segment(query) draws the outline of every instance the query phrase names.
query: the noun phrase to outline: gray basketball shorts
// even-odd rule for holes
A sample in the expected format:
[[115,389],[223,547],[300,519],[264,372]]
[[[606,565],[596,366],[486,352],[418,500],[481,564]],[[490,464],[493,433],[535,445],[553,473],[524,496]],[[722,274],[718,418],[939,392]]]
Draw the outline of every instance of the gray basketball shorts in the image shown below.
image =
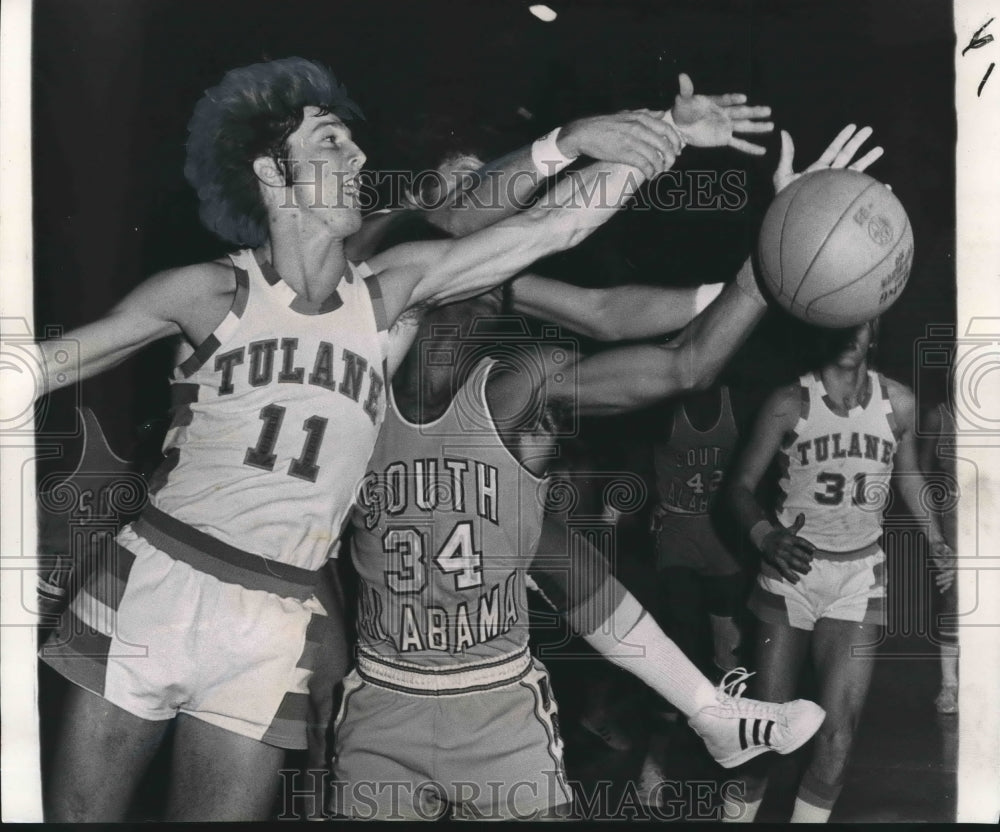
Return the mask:
[[547,672],[525,649],[480,663],[431,668],[384,657],[362,650],[356,667],[345,680],[344,695],[335,726],[335,752],[328,808],[332,814],[358,819],[438,819],[445,816],[474,820],[536,818],[549,813],[561,814],[572,808],[572,791],[566,779],[557,711]]

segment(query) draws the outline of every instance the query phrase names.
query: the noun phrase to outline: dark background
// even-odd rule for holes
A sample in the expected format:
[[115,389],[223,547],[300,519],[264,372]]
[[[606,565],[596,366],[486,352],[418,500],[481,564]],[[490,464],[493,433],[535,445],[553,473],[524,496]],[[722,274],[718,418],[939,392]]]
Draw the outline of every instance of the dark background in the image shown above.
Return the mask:
[[[299,55],[329,64],[367,114],[366,123],[352,126],[374,170],[389,170],[426,151],[425,128],[445,116],[463,133],[487,135],[484,153],[509,151],[576,117],[637,106],[668,107],[677,91],[677,72],[689,72],[699,92],[741,91],[773,108],[775,123],[795,137],[797,170],[813,161],[844,124],[871,125],[886,154],[868,172],[893,186],[915,229],[915,259],[909,286],[884,319],[877,364],[888,375],[915,386],[914,349],[929,325],[955,323],[955,175],[954,38],[950,3],[943,0],[775,0],[768,2],[705,0],[548,0],[559,19],[547,25],[529,14],[527,1],[364,0],[351,4],[325,0],[35,0],[33,36],[35,293],[36,328],[77,326],[101,315],[145,277],[157,270],[216,257],[230,248],[198,225],[196,198],[182,176],[187,122],[196,100],[229,69],[264,59]],[[626,281],[685,286],[730,279],[749,250],[768,199],[779,143],[775,132],[763,160],[728,151],[687,149],[677,166],[682,170],[745,170],[750,200],[741,211],[626,211],[574,251],[549,260],[540,269],[583,285],[611,285]],[[164,342],[75,390],[59,391],[42,407],[39,432],[75,429],[72,405],[80,401],[95,410],[115,450],[125,458],[154,457],[159,430],[143,433],[140,426],[165,414],[172,349]],[[725,378],[752,401],[806,368],[811,331],[775,310],[733,362]],[[651,462],[639,429],[663,430],[665,411],[655,408],[630,417],[587,424],[584,435],[594,466],[639,472]],[[918,385],[925,404],[945,397],[944,375],[939,373]],[[73,449],[60,459],[40,461],[39,476],[74,465]],[[636,514],[630,547],[638,552],[647,542]],[[53,684],[43,685],[47,710],[59,710]],[[608,448],[608,436],[629,437],[618,447]],[[927,794],[944,807],[937,787]]]
[[[36,325],[70,328],[99,316],[146,276],[160,269],[218,256],[228,248],[198,225],[195,196],[182,176],[186,124],[195,102],[228,69],[267,58],[301,55],[329,64],[364,110],[368,122],[355,128],[373,170],[393,168],[430,119],[443,114],[475,128],[490,127],[497,152],[517,147],[573,117],[632,106],[667,107],[676,93],[676,73],[687,71],[701,92],[743,91],[773,108],[775,121],[796,139],[797,169],[811,162],[845,123],[870,124],[887,154],[869,172],[891,185],[909,213],[915,232],[915,261],[908,289],[884,318],[879,364],[887,374],[913,385],[913,345],[930,323],[951,323],[955,318],[953,32],[950,3],[939,0],[866,0],[862,2],[776,2],[551,0],[559,19],[546,25],[527,12],[528,2],[367,1],[351,4],[309,0],[36,0],[34,30],[34,136]],[[678,165],[683,169],[746,169],[751,201],[740,211],[630,212],[617,218],[578,251],[546,264],[549,272],[585,285],[630,281],[685,285],[729,279],[745,255],[767,201],[779,144],[775,132],[764,160],[725,151],[687,150]],[[164,413],[171,349],[164,343],[82,387],[83,402],[95,409],[117,449],[132,453],[138,424]],[[769,389],[799,370],[807,331],[775,312],[734,365],[741,381]],[[65,424],[77,394],[64,391],[54,396],[39,426],[43,432]],[[920,394],[943,397],[942,384],[930,383]]]

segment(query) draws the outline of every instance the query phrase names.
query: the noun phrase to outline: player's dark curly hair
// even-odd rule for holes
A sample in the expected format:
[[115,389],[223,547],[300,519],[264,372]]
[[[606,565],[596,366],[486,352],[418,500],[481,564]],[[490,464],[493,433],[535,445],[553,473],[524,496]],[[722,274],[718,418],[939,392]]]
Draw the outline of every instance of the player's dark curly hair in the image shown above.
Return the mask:
[[302,124],[304,107],[313,106],[346,120],[363,116],[360,109],[347,95],[330,70],[316,63],[297,56],[245,66],[228,72],[218,85],[207,90],[196,106],[188,127],[187,155],[184,172],[189,183],[196,189],[200,202],[199,216],[206,227],[227,241],[245,246],[259,246],[267,240],[267,217],[252,164],[255,158],[268,155],[282,166],[288,137]]

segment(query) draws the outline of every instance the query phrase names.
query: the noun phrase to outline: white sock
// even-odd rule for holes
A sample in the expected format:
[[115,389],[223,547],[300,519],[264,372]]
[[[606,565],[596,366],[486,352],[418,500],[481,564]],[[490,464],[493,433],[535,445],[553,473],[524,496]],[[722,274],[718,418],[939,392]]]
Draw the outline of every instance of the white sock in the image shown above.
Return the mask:
[[[608,621],[594,632],[584,637],[587,642],[610,661],[639,678],[688,717],[717,702],[715,686],[705,677],[672,640],[667,637],[653,619],[628,592]],[[622,632],[627,632],[625,636],[616,636]],[[634,626],[626,626],[634,620]]]
[[745,802],[727,796],[723,798],[722,814],[721,821],[728,823],[753,823],[755,819],[763,798],[750,802]]
[[795,803],[790,823],[824,823],[828,822],[832,809],[819,807],[805,801],[801,797],[797,797]]

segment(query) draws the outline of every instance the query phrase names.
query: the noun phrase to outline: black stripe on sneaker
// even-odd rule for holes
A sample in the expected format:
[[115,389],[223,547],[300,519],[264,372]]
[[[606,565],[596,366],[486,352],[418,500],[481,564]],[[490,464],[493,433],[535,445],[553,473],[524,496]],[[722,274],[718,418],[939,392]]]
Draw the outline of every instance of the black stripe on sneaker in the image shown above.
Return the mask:
[[741,718],[739,725],[739,737],[741,750],[747,750],[746,725],[746,718]]
[[775,724],[774,720],[768,720],[764,733],[764,744],[770,747],[771,744],[770,741],[771,732]]
[[754,720],[753,731],[753,741],[754,745],[760,745],[760,728],[761,720],[758,718]]

